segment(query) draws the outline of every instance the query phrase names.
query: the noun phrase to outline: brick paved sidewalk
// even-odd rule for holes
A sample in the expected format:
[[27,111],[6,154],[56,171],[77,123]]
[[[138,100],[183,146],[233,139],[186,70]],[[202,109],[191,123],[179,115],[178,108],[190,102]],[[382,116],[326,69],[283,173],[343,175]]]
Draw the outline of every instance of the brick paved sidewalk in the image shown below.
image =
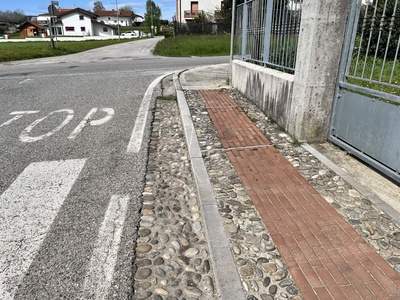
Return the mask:
[[258,210],[264,223],[305,299],[400,299],[400,276],[339,214],[297,171],[271,144],[268,140],[248,118],[244,112],[224,91],[204,91],[198,91],[205,104],[226,152],[242,181],[248,193]]

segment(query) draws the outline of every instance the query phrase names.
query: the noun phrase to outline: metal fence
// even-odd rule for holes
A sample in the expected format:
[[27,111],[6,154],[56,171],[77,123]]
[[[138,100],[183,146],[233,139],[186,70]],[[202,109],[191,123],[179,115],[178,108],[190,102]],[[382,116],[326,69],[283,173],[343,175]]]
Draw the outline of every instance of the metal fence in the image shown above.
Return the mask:
[[398,0],[380,0],[370,1],[366,0],[361,6],[357,31],[354,31],[352,38],[352,43],[354,47],[347,63],[346,72],[346,76],[349,82],[362,86],[380,91],[389,91],[393,94],[400,95],[400,76],[397,65],[398,65],[400,42],[400,9]]
[[400,43],[400,9],[399,0],[358,0],[353,2],[348,25],[340,66],[335,100],[332,112],[329,139],[350,153],[368,163],[381,172],[400,183],[400,132],[400,67],[398,62]]
[[298,38],[300,27],[302,0],[249,0],[238,6],[236,20],[237,46],[238,50],[237,52],[243,60],[269,67],[273,67],[286,72],[294,73],[296,60]]
[[175,33],[178,35],[193,34],[191,35],[216,34],[230,33],[231,29],[231,22],[225,22],[219,21],[217,22],[189,22],[184,24],[178,23],[175,24]]

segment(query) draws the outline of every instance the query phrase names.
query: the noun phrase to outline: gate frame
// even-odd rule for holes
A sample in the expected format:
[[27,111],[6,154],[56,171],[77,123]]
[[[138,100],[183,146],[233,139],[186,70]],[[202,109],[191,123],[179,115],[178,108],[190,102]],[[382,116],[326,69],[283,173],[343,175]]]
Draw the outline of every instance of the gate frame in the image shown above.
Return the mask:
[[[335,92],[335,96],[333,102],[328,135],[328,139],[337,145],[361,160],[367,163],[380,172],[399,183],[400,183],[400,167],[398,170],[394,170],[358,149],[348,143],[337,137],[334,135],[335,127],[334,128],[338,105],[342,96],[342,90],[347,88],[357,93],[367,93],[372,97],[382,98],[383,94],[378,91],[348,83],[346,77],[346,71],[350,69],[357,31],[358,22],[360,15],[362,0],[357,0],[352,2],[347,24],[347,25],[340,63]],[[385,94],[384,98],[391,101],[399,102],[399,97],[389,94]]]

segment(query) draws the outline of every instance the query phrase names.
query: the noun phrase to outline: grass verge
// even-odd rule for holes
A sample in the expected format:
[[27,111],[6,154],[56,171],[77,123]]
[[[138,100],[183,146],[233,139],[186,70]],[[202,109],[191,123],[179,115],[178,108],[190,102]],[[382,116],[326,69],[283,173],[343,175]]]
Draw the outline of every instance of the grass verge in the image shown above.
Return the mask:
[[132,41],[132,39],[121,39],[120,41],[116,40],[106,40],[84,41],[58,41],[59,48],[53,49],[50,41],[26,42],[6,42],[0,43],[0,62],[3,62],[39,58],[71,54],[88,50],[95,48],[126,42]]
[[167,38],[159,42],[156,46],[154,52],[155,55],[167,56],[174,57],[197,56],[218,56],[229,55],[230,51],[230,35],[200,35],[196,36],[192,35],[182,35],[174,37]]

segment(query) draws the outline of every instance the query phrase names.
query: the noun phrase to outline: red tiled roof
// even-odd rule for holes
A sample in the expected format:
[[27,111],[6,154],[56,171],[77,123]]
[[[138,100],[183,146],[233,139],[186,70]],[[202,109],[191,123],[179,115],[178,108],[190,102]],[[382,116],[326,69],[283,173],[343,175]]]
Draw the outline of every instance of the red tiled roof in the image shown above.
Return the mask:
[[[99,16],[116,16],[116,11],[114,10],[109,11],[105,10],[98,10],[94,12],[94,13]],[[128,11],[122,10],[124,11],[120,11],[119,14],[120,17],[132,17],[134,15],[133,11]]]
[[23,23],[20,27],[20,29],[26,27],[26,25],[30,25],[41,30],[45,30],[46,28],[35,22],[29,21],[27,21]]
[[[67,9],[61,8],[57,8],[55,12],[56,16],[58,16],[70,11],[74,9]],[[50,16],[50,13],[44,13],[46,14],[42,14],[39,16]]]

